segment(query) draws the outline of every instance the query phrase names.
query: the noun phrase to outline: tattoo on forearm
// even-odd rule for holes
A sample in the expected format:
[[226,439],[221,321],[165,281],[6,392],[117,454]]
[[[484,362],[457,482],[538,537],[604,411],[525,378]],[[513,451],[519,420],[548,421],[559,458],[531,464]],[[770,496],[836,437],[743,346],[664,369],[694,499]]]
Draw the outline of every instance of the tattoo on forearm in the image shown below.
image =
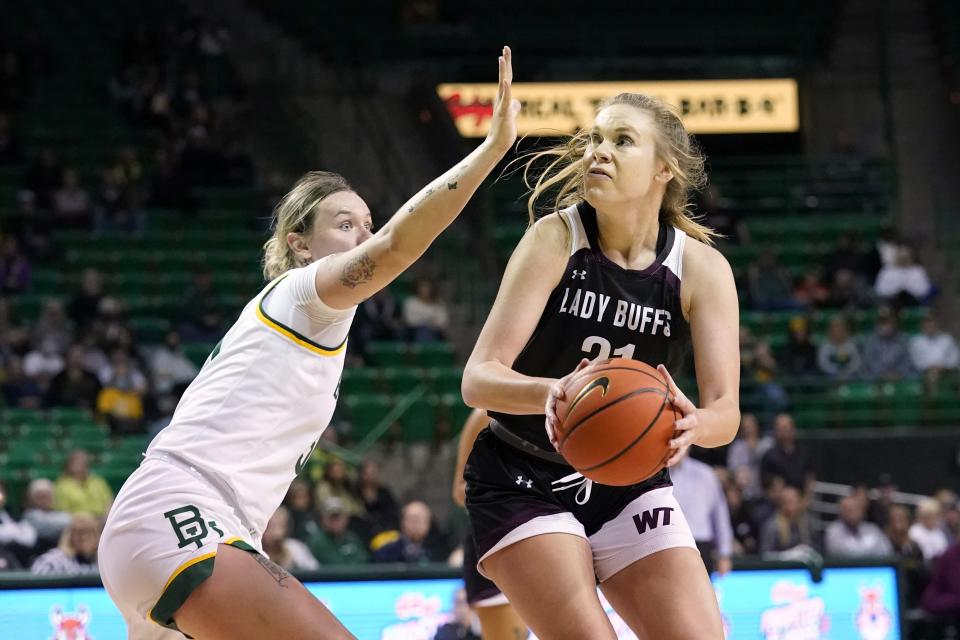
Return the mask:
[[290,573],[264,556],[259,554],[253,554],[255,559],[267,572],[270,576],[274,578],[281,587],[286,588],[285,580],[292,577]]
[[[455,190],[458,188],[459,180],[467,167],[463,165],[457,168],[457,173],[449,180],[446,183],[447,190]],[[428,197],[440,189],[431,185],[419,199],[408,207],[408,212],[411,213]]]
[[340,280],[343,285],[349,288],[354,288],[358,285],[368,282],[372,279],[377,264],[365,253],[347,263],[343,270]]

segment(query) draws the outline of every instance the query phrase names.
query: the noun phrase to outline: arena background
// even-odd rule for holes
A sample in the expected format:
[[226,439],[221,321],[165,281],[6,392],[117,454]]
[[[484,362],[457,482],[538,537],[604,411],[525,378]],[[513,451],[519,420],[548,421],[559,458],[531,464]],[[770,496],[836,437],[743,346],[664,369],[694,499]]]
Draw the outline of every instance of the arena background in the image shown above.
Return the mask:
[[[123,638],[121,626],[82,557],[52,550],[75,529],[96,524],[153,435],[167,423],[180,394],[245,303],[264,285],[258,262],[273,205],[304,170],[329,169],[346,175],[382,224],[405,199],[477,144],[490,110],[493,61],[504,43],[513,46],[525,150],[580,126],[600,98],[635,86],[675,103],[708,156],[710,186],[697,198],[697,211],[726,237],[719,245],[734,267],[740,295],[743,433],[759,432],[734,447],[693,453],[718,470],[737,540],[733,573],[717,579],[720,602],[750,600],[727,617],[729,637],[928,638],[957,638],[960,457],[960,356],[957,345],[960,179],[960,7],[949,0],[757,0],[608,3],[409,0],[341,3],[241,0],[203,2],[6,0],[0,14],[0,567],[0,637],[42,638],[71,627],[76,637]],[[506,260],[526,226],[524,187],[515,173],[486,182],[461,216],[416,266],[358,312],[336,417],[288,497],[288,526],[273,531],[276,556],[305,572],[330,603],[377,602],[385,618],[357,617],[361,637],[430,638],[439,623],[450,618],[465,514],[449,499],[457,434],[468,412],[459,395],[461,369],[495,293]],[[431,532],[408,564],[377,564],[380,548],[405,535],[401,511],[415,499],[431,508]],[[892,553],[832,546],[830,528],[843,508],[846,531],[872,524]],[[804,496],[798,509],[785,508],[778,470],[798,476]],[[695,389],[690,366],[675,374],[688,394]],[[383,592],[345,593],[358,583]],[[349,533],[331,534],[345,515]]]

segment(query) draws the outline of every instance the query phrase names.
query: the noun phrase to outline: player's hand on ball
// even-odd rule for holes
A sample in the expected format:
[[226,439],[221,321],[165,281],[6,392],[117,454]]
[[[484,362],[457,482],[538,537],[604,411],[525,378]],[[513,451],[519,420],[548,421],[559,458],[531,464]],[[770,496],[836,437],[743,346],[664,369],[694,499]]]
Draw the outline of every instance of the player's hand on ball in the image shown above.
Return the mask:
[[551,388],[548,394],[545,406],[545,426],[547,435],[554,448],[559,450],[558,441],[555,434],[555,429],[558,423],[558,419],[556,413],[556,407],[559,401],[566,400],[565,388],[568,381],[590,364],[590,360],[583,358],[574,370],[569,374],[557,380]]
[[502,51],[502,55],[498,58],[499,66],[499,85],[489,131],[485,140],[495,148],[505,153],[512,147],[518,135],[516,119],[521,107],[520,102],[512,98],[512,85],[513,77],[511,48],[505,46]]
[[668,468],[674,466],[684,458],[689,448],[697,439],[703,426],[698,418],[698,409],[677,386],[666,367],[661,364],[657,368],[668,384],[670,401],[683,417],[675,422],[675,434],[669,445],[674,451],[667,463]]

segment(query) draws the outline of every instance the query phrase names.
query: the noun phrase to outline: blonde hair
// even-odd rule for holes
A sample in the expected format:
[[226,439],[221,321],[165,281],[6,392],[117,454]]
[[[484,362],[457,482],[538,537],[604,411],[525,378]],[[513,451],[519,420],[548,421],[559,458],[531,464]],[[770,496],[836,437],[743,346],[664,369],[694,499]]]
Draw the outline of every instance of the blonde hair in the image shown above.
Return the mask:
[[[716,231],[700,223],[693,212],[690,197],[692,191],[703,188],[707,181],[704,166],[704,156],[674,111],[663,101],[648,95],[632,93],[621,93],[601,103],[598,110],[617,104],[631,105],[651,115],[656,129],[657,154],[674,176],[667,184],[660,210],[660,219],[704,243],[712,244],[719,235]],[[531,153],[525,156],[524,181],[531,191],[528,201],[529,223],[533,224],[536,219],[536,202],[549,190],[559,188],[550,210],[561,209],[584,201],[582,161],[589,143],[590,131],[580,131],[561,144],[542,151]],[[535,183],[531,185],[530,174],[541,161],[546,161],[546,166],[540,171]]]
[[263,245],[263,274],[267,280],[272,280],[289,270],[301,266],[298,259],[287,241],[287,235],[292,232],[307,235],[313,227],[316,206],[330,195],[343,191],[353,191],[347,180],[337,173],[322,171],[311,171],[302,176],[274,209],[271,227],[273,231],[272,237]]
[[93,527],[98,537],[101,530],[100,521],[90,513],[84,512],[77,512],[72,515],[69,525],[62,530],[57,546],[66,556],[73,557],[77,554],[77,550],[73,546],[71,540],[71,534],[74,527],[87,525]]

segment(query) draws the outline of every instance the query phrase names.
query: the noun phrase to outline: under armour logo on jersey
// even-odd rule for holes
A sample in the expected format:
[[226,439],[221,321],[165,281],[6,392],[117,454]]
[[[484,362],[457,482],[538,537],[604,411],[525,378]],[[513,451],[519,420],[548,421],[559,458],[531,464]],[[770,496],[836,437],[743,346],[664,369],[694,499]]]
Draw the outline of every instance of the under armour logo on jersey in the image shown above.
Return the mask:
[[532,488],[532,480],[525,479],[522,475],[518,475],[516,479],[516,484],[520,486],[525,484],[527,489]]
[[578,279],[585,280],[587,271],[585,270],[579,270],[573,269],[571,279]]

